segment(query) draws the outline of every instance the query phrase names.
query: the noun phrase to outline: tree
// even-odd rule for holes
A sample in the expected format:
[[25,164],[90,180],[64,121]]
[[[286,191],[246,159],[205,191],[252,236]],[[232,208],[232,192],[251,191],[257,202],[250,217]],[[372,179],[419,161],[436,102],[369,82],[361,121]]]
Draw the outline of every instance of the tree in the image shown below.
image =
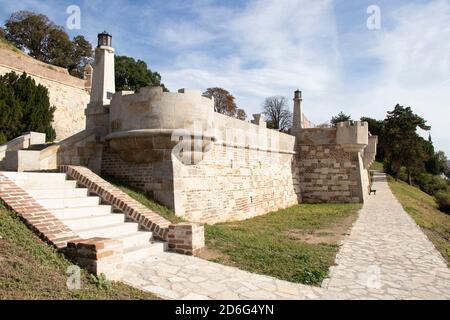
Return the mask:
[[49,34],[42,54],[46,57],[42,60],[47,63],[58,66],[67,68],[73,64],[72,57],[71,53],[73,45],[67,33],[60,27],[56,26],[49,30]]
[[408,176],[408,182],[411,183],[411,178],[413,174],[424,170],[424,162],[428,160],[428,154],[425,147],[425,140],[419,136],[416,132],[418,128],[425,130],[430,130],[430,127],[426,125],[426,121],[419,116],[413,113],[410,107],[404,107],[397,104],[393,111],[388,112],[387,118],[384,121],[384,127],[382,133],[384,141],[383,147],[388,171],[392,172],[398,180],[401,168],[405,166]]
[[15,96],[13,88],[10,84],[8,80],[8,75],[0,76],[0,144],[2,144],[20,135],[22,112],[21,105],[19,99]]
[[51,30],[55,28],[54,24],[48,19],[48,17],[42,14],[38,14],[28,11],[19,11],[12,14],[6,22],[5,25],[5,35],[6,39],[15,45],[20,49],[24,51],[28,51],[29,55],[41,61],[45,61],[47,55],[45,51],[47,46]]
[[337,126],[338,123],[341,122],[351,121],[351,116],[345,114],[341,111],[337,116],[333,116],[330,122],[333,126]]
[[205,96],[210,98],[213,97],[214,99],[214,111],[229,116],[237,118],[241,120],[245,120],[247,116],[244,110],[237,107],[234,96],[228,91],[222,88],[216,87],[209,88],[202,94]]
[[52,127],[53,115],[56,107],[50,106],[48,93],[48,89],[41,85],[36,85],[35,81],[24,73],[20,76],[13,72],[0,76],[0,139],[2,143],[18,136],[23,132],[32,131],[45,133],[49,141],[53,140],[56,136],[55,131]]
[[23,51],[27,52],[31,56],[41,61],[68,69],[71,74],[79,77],[83,76],[82,70],[87,61],[93,57],[92,45],[82,36],[76,36],[72,41],[62,27],[55,25],[48,17],[42,14],[38,14],[28,11],[19,11],[12,14],[5,24],[4,33],[7,40]]
[[241,109],[237,109],[236,115],[236,119],[237,118],[241,120],[246,120],[247,116],[245,110]]
[[74,37],[72,41],[71,56],[71,62],[68,66],[68,71],[73,75],[82,78],[84,74],[84,70],[85,66],[93,61],[93,51],[91,43],[84,38],[84,36],[79,35]]
[[448,170],[447,165],[448,161],[446,156],[444,152],[443,151],[440,151],[433,153],[425,164],[426,171],[434,175],[446,174]]
[[280,96],[273,96],[265,99],[263,106],[263,113],[266,117],[267,123],[267,128],[275,129],[283,132],[287,132],[292,126],[292,113],[288,109],[287,98]]
[[115,69],[116,91],[129,90],[134,91],[138,91],[141,87],[152,86],[162,86],[164,91],[168,91],[166,87],[161,82],[161,78],[160,74],[156,72],[152,72],[144,61],[140,60],[136,60],[133,58],[125,56],[115,56]]

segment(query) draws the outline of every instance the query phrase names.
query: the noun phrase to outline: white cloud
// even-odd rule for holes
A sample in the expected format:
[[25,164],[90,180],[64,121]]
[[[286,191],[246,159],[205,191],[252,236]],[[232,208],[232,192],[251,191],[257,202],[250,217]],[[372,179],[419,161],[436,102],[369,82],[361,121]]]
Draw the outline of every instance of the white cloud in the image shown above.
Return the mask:
[[[201,27],[193,35],[200,34],[207,29],[214,38],[198,39],[197,47],[179,53],[174,60],[174,64],[161,70],[164,80],[172,89],[188,86],[202,89],[213,86],[223,86],[232,92],[236,97],[239,105],[245,108],[249,114],[260,111],[260,104],[269,95],[281,94],[291,96],[294,90],[299,87],[311,94],[325,90],[327,86],[334,82],[339,73],[339,61],[336,43],[337,38],[332,5],[331,1],[252,1],[241,10],[233,10],[229,8],[205,7],[197,8],[198,20],[183,29],[190,31]],[[190,32],[184,33],[176,26],[165,30],[169,34],[178,34],[180,38],[191,37]],[[218,52],[226,52],[217,56]]]
[[375,75],[371,75],[372,83],[367,83],[363,91],[358,92],[346,91],[345,96],[354,115],[359,116],[365,114],[372,115],[382,118],[387,110],[391,110],[396,103],[412,107],[414,111],[425,118],[432,127],[432,135],[437,147],[446,151],[450,156],[450,137],[448,133],[450,94],[450,37],[450,3],[446,1],[434,1],[426,4],[414,4],[401,7],[394,11],[385,13],[384,19],[390,20],[393,26],[389,29],[380,31],[378,38],[373,44],[372,51],[368,51],[375,58],[382,61],[381,67]]

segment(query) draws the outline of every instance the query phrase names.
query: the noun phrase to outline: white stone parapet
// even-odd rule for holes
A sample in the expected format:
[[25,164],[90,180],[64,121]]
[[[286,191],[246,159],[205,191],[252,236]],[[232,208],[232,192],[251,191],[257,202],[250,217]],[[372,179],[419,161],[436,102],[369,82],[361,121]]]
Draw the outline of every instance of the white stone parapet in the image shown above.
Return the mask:
[[337,127],[336,140],[337,144],[342,145],[345,151],[350,152],[362,152],[369,142],[368,137],[369,137],[368,122],[361,122],[357,121],[353,122],[348,121],[338,123]]

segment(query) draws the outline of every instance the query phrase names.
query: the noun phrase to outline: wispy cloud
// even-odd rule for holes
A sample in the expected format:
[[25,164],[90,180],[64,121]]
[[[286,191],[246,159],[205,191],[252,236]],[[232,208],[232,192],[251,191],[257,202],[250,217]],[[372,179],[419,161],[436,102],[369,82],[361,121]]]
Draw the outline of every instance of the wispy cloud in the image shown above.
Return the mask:
[[49,1],[26,0],[19,1],[3,0],[0,10],[0,17],[5,18],[14,10],[28,9],[44,13],[61,25],[66,19],[65,8],[71,4],[78,4],[82,9],[82,33],[94,43],[97,32],[105,29],[113,33],[113,41],[118,53],[144,59],[151,68],[160,72],[166,85],[172,90],[184,87],[203,89],[214,86],[222,86],[231,91],[248,114],[260,112],[263,99],[271,95],[284,95],[290,98],[297,87],[304,91],[304,111],[313,122],[320,123],[342,110],[357,118],[364,115],[381,118],[397,103],[412,106],[415,111],[430,121],[433,137],[438,146],[450,155],[450,139],[447,116],[450,98],[450,2],[446,0],[423,1],[389,0],[377,1],[382,11],[382,30],[373,31],[366,29],[367,7],[373,1],[363,0],[351,3],[343,0],[260,0],[240,1],[192,0],[178,1],[156,0],[152,1],[86,0]]

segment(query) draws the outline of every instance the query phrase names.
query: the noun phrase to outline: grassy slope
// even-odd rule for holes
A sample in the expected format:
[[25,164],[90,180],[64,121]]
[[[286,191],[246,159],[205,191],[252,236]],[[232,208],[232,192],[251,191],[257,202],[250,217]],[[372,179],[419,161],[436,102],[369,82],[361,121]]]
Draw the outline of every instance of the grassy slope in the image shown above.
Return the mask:
[[86,272],[82,270],[82,286],[80,290],[68,290],[66,284],[67,279],[66,270],[72,263],[54,249],[42,241],[31,231],[25,225],[16,215],[0,205],[0,299],[156,299],[154,295],[140,291],[129,286],[116,282],[95,282]]
[[383,165],[383,163],[382,162],[374,161],[371,166],[370,169],[373,170],[383,171],[384,170]]
[[412,217],[415,221],[422,229],[437,249],[443,256],[446,260],[450,267],[450,216],[439,211],[434,198],[415,187],[411,186],[404,182],[400,181],[396,181],[391,177],[389,177],[389,184],[392,191],[404,208]]
[[212,226],[206,225],[206,239],[208,248],[216,250],[224,254],[224,256],[215,260],[223,263],[233,265],[245,270],[276,277],[280,279],[306,284],[319,285],[327,275],[329,267],[334,263],[335,256],[338,250],[338,245],[327,243],[312,244],[298,238],[295,234],[305,234],[322,229],[329,228],[341,223],[350,216],[356,217],[356,213],[359,205],[334,204],[306,205],[296,206],[244,221],[219,224]]

